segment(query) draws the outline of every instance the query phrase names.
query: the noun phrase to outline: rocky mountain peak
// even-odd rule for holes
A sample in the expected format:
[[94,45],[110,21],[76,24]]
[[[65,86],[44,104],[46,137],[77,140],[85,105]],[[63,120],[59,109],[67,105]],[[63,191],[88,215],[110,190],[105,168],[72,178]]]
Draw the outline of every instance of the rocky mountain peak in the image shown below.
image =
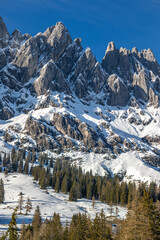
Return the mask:
[[142,54],[145,59],[151,62],[157,62],[157,61],[151,49],[149,48],[150,49],[145,49],[141,51]]
[[136,47],[133,47],[132,49],[132,53],[137,55],[138,53],[138,51]]
[[53,25],[52,27],[48,27],[43,34],[45,36],[48,38],[51,34],[55,26]]
[[9,38],[9,34],[7,30],[6,26],[1,16],[0,18],[0,47],[3,48],[7,46]]
[[115,44],[112,40],[108,45],[107,48],[106,53],[111,51],[115,51],[116,49]]

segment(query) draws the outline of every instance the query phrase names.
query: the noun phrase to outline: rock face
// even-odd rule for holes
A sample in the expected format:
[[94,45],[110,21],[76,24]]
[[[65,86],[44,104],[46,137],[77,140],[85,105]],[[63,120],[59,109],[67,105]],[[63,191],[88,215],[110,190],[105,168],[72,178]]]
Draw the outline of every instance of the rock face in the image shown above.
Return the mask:
[[[139,104],[144,103],[149,105],[158,106],[160,90],[160,67],[153,53],[150,49],[139,52],[135,47],[131,51],[124,48],[117,49],[113,41],[109,43],[104,57],[102,61],[102,64],[98,63],[90,48],[83,50],[81,43],[81,38],[76,38],[73,42],[68,31],[65,27],[62,22],[58,22],[55,26],[50,27],[43,33],[39,33],[34,37],[27,34],[22,35],[20,31],[16,29],[10,36],[1,17],[0,20],[0,81],[7,87],[16,91],[20,91],[28,86],[31,94],[43,95],[50,91],[63,92],[70,95],[75,94],[78,98],[86,100],[92,99],[93,95],[101,95],[101,99],[97,97],[97,101],[101,104],[107,104],[113,106],[125,106],[129,104],[133,104],[133,96]],[[2,100],[5,106],[5,99]],[[23,99],[18,102],[25,101]]]
[[124,83],[120,78],[113,74],[108,78],[108,82],[110,89],[110,93],[108,99],[108,105],[115,106],[126,106],[129,100],[130,95],[129,94],[128,90]]
[[6,27],[5,23],[4,23],[2,18],[0,16],[0,48],[5,48],[8,44],[9,38],[9,34]]
[[[124,48],[116,49],[115,45],[112,41],[108,46],[104,57],[102,62],[102,66],[104,70],[110,74],[117,74],[122,80],[128,89],[129,92],[133,92],[135,98],[147,103],[149,101],[152,105],[157,105],[157,100],[158,96],[153,98],[153,93],[158,89],[158,85],[160,73],[160,67],[153,53],[150,49],[139,52],[135,47],[131,51]],[[126,97],[126,94],[124,94],[124,103],[126,106],[127,102],[125,101]],[[152,98],[151,95],[151,90],[149,93],[149,89],[152,89]],[[110,81],[110,76],[107,81]],[[117,102],[115,101],[115,102],[117,106]]]
[[64,92],[69,93],[69,88],[65,79],[62,73],[58,67],[57,67],[53,61],[54,60],[50,60],[42,69],[39,77],[35,80],[34,85],[35,90],[37,94],[37,95],[41,95],[45,94],[48,89],[50,89],[53,91]]

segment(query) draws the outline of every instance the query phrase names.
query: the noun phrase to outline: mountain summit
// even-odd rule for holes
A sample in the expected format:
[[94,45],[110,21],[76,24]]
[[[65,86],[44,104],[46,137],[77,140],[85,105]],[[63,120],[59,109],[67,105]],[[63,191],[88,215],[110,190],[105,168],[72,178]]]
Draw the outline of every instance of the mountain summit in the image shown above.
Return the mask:
[[20,30],[16,30],[11,34],[9,34],[1,16],[0,19],[0,127],[0,138],[1,142],[0,149],[4,152],[13,147],[25,148],[30,151],[33,148],[39,151],[62,152],[79,151],[88,153],[92,152],[102,154],[107,154],[108,159],[115,159],[129,152],[135,153],[137,158],[146,163],[155,167],[159,166],[159,158],[160,154],[158,145],[160,141],[159,119],[160,115],[159,103],[160,95],[160,67],[153,53],[150,49],[139,52],[136,47],[131,50],[124,48],[117,49],[114,43],[110,41],[101,64],[97,61],[90,48],[83,50],[81,43],[81,38],[76,38],[73,42],[68,31],[62,22],[58,22],[55,26],[50,27],[43,33],[39,33],[33,37],[28,34],[21,34]]

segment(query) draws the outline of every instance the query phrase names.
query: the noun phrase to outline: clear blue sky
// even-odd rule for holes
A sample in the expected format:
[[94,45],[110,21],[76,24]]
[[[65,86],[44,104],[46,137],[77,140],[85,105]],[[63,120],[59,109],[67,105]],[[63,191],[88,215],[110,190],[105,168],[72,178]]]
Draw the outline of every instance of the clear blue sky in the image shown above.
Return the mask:
[[140,50],[147,48],[151,48],[160,63],[160,0],[77,0],[0,0],[0,15],[4,20],[10,33],[17,27],[22,33],[29,32],[32,36],[39,32],[42,32],[49,26],[55,25],[55,22],[62,21],[68,29],[73,39],[77,37],[82,37],[82,46],[85,48],[89,46],[98,60],[101,61],[106,49],[108,42],[113,41],[115,42],[117,48],[124,47],[131,49],[135,46]]

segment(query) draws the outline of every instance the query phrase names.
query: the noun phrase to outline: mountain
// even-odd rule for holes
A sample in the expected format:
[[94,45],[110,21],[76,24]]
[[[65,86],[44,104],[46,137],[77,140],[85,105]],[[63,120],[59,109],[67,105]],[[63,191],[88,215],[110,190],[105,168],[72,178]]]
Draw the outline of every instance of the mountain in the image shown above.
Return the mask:
[[84,50],[81,45],[81,39],[77,38],[73,41],[68,31],[62,22],[58,22],[55,26],[50,27],[43,33],[39,33],[33,37],[28,34],[23,34],[17,29],[10,35],[2,18],[0,17],[0,140],[0,152],[6,152],[13,147],[39,151],[47,151],[51,153],[71,155],[80,164],[84,165],[84,169],[90,168],[102,174],[106,173],[122,173],[137,179],[144,178],[145,181],[153,179],[159,181],[160,151],[160,109],[159,105],[160,95],[160,67],[153,53],[150,49],[139,52],[136,48],[129,50],[125,48],[117,49],[113,41],[108,44],[102,63],[97,61],[90,48]]

